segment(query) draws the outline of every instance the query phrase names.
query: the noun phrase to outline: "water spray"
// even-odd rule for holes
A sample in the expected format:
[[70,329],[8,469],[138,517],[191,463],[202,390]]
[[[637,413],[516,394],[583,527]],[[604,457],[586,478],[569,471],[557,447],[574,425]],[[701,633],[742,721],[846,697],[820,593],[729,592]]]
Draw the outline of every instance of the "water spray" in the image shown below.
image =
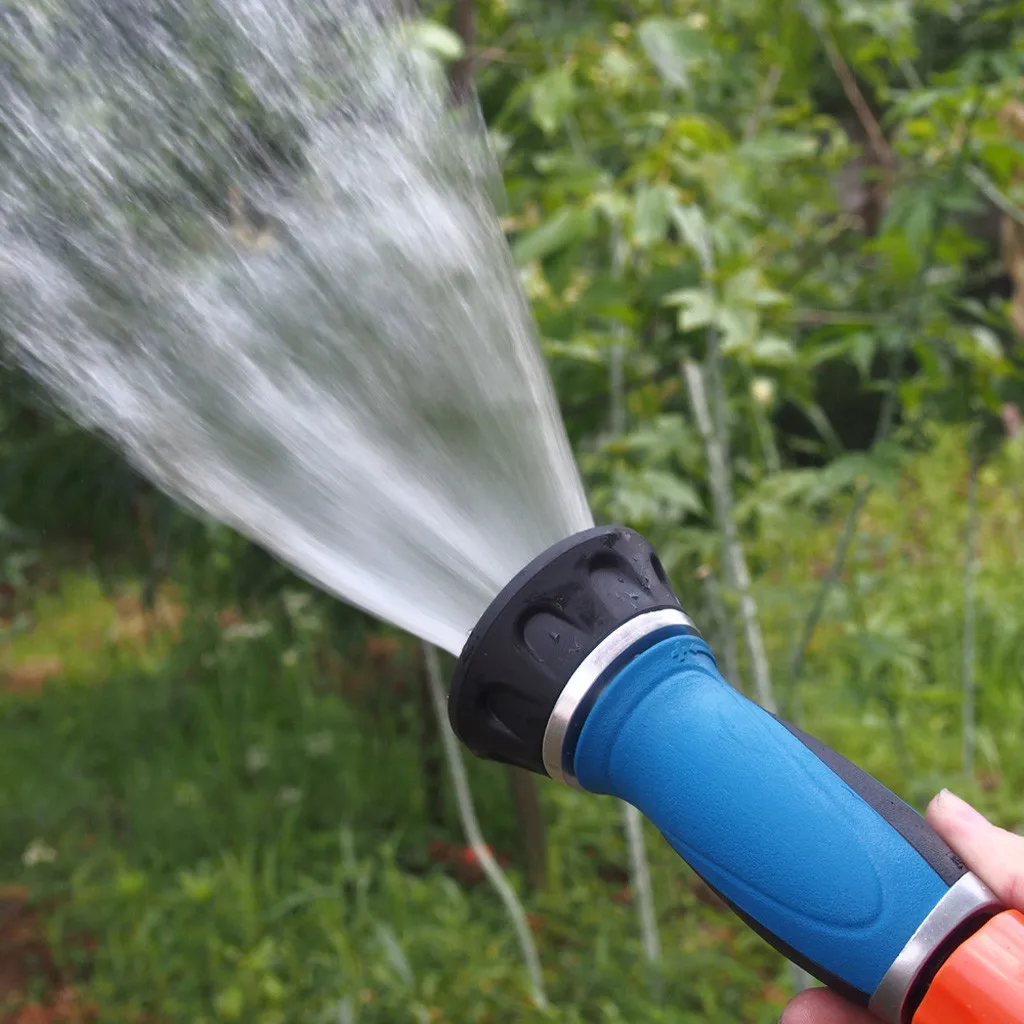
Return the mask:
[[613,795],[634,805],[659,828],[671,846],[736,914],[791,961],[888,1024],[1019,1024],[1024,1021],[1024,915],[1005,908],[916,811],[865,772],[820,742],[748,700],[722,678],[711,650],[677,599],[657,554],[643,537],[623,527],[602,526],[573,535],[549,548],[512,579],[481,617],[462,651],[451,684],[448,710],[455,734],[478,757],[512,764],[590,793]]

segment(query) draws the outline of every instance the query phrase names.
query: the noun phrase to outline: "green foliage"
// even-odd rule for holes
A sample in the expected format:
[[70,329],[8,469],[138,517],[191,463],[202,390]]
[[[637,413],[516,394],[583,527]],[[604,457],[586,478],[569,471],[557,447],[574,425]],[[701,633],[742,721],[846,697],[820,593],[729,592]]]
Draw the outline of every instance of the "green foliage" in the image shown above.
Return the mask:
[[[999,294],[989,290],[995,251],[977,227],[997,216],[975,184],[980,174],[1018,201],[1020,146],[1000,124],[998,114],[1018,89],[1022,49],[1011,6],[943,9],[924,3],[825,6],[730,3],[708,11],[691,4],[641,4],[635,18],[621,20],[611,5],[584,15],[559,6],[480,4],[488,36],[503,40],[502,54],[481,71],[482,99],[504,151],[506,180],[515,213],[509,223],[512,243],[548,345],[569,422],[603,515],[636,507],[638,523],[651,524],[644,510],[614,492],[633,487],[619,448],[600,441],[609,421],[611,374],[597,371],[619,343],[626,347],[625,405],[630,431],[649,432],[653,417],[689,413],[675,374],[682,355],[703,355],[709,331],[722,343],[737,469],[753,483],[776,453],[826,458],[841,446],[868,447],[878,413],[876,391],[894,380],[897,418],[916,426],[932,418],[992,418],[1001,402],[1020,396],[1020,361]],[[896,162],[888,181],[836,79],[835,54],[865,95]],[[954,23],[965,33],[1003,24],[1003,43],[935,53],[935,37]],[[865,199],[880,183],[885,189],[880,218]],[[663,539],[678,526],[677,503],[668,511]],[[754,381],[768,403],[749,399]],[[594,400],[604,390],[604,416]]]
[[[1006,276],[997,243],[1000,216],[1024,217],[1024,147],[999,118],[1024,76],[1024,13],[1019,2],[913,0],[760,2],[477,0],[474,56],[482,108],[504,167],[508,231],[597,516],[635,526],[654,540],[688,610],[718,628],[706,570],[719,579],[727,616],[737,601],[723,577],[702,446],[679,369],[691,357],[720,373],[738,520],[777,685],[804,725],[919,805],[949,783],[1008,827],[1024,824],[1022,550],[1022,436],[1009,440],[1000,409],[1024,401],[1021,343],[1009,326]],[[439,816],[411,647],[395,663],[367,670],[360,660],[380,629],[360,614],[316,596],[258,548],[169,504],[99,442],[45,409],[21,377],[5,372],[0,396],[0,664],[58,657],[64,678],[38,695],[0,694],[0,882],[26,881],[36,898],[60,897],[51,940],[110,1020],[227,1021],[535,1021],[513,934],[489,890],[459,885],[429,854],[431,841],[460,842],[447,792]],[[527,896],[557,1021],[776,1021],[788,990],[781,959],[726,913],[701,903],[689,872],[653,834],[650,838],[664,962],[654,979],[644,962],[633,907],[621,903],[627,858],[617,809],[606,801],[545,787],[552,886]],[[301,169],[301,145],[286,117],[257,108],[207,24],[180,27],[218,76],[218,125],[226,108],[246,131],[217,141],[225,163],[258,177],[261,156],[289,174]],[[964,539],[970,459],[982,461],[977,598],[978,773],[965,778],[960,762]],[[110,628],[111,600],[127,579],[150,606],[170,581],[190,613],[181,640],[125,650],[92,634]],[[786,680],[792,645],[828,571],[856,490],[875,488],[809,648],[804,680]],[[514,809],[496,765],[470,765],[487,838],[503,851],[516,846]],[[228,183],[216,160],[181,172],[181,230],[199,209],[226,216]],[[410,27],[414,42],[439,65],[466,55],[464,43],[431,19]],[[79,966],[81,930],[96,936],[95,953]],[[139,205],[168,202],[136,182]]]

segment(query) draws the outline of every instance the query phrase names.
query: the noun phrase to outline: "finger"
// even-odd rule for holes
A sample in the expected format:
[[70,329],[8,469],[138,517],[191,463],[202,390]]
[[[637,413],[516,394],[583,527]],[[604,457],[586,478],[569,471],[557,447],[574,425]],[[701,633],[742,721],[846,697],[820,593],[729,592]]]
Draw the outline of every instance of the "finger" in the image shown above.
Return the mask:
[[931,802],[926,813],[927,820],[964,862],[997,896],[1008,907],[1024,910],[1024,838],[994,825],[967,803],[947,790],[943,790]]
[[878,1021],[862,1008],[854,1006],[831,991],[820,989],[814,989],[803,992],[788,1005],[780,1020],[780,1024],[878,1024]]

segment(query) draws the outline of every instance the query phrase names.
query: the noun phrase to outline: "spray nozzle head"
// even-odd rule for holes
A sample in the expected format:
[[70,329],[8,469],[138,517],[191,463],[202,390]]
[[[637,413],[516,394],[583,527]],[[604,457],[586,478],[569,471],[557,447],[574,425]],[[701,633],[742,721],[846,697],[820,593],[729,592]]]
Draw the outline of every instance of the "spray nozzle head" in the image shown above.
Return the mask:
[[[696,631],[683,613],[656,552],[640,534],[619,526],[602,526],[573,535],[544,551],[507,584],[477,622],[458,660],[449,695],[449,715],[455,733],[474,754],[483,758],[514,764],[537,773],[562,777],[550,749],[545,753],[545,736],[557,706],[568,684],[599,662],[603,673],[612,663],[599,651],[613,635],[631,634],[630,647],[661,625],[662,616],[648,614],[664,610],[673,623]],[[623,628],[642,615],[651,628]],[[586,691],[593,691],[596,677],[587,679]]]

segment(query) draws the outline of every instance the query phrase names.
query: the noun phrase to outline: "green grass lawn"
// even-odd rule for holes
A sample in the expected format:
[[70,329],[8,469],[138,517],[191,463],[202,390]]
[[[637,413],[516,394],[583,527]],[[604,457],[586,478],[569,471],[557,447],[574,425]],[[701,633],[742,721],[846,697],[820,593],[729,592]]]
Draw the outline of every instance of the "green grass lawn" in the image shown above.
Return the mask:
[[[0,863],[4,882],[28,886],[33,901],[46,906],[46,932],[66,976],[99,1006],[102,1020],[223,1021],[500,1021],[540,1019],[532,1007],[511,928],[489,888],[457,881],[430,853],[436,843],[461,841],[451,809],[441,824],[428,823],[416,712],[407,703],[390,708],[338,698],[303,653],[283,658],[277,634],[231,640],[218,625],[192,621],[157,663],[133,665],[125,654],[98,645],[95,678],[73,671],[31,693],[6,694],[0,705]],[[551,822],[552,890],[528,899],[558,1020],[775,1020],[782,1004],[781,966],[776,956],[722,911],[702,904],[687,872],[653,836],[667,957],[662,996],[655,1002],[641,953],[634,911],[622,894],[626,856],[618,811],[609,801],[558,792],[552,783],[543,790]],[[65,657],[72,619],[89,635],[110,631],[109,615],[74,613],[87,582],[74,581],[41,607],[35,630],[11,647],[20,659],[47,657],[46,631]],[[515,847],[512,804],[497,766],[472,765],[486,831],[499,850]]]

